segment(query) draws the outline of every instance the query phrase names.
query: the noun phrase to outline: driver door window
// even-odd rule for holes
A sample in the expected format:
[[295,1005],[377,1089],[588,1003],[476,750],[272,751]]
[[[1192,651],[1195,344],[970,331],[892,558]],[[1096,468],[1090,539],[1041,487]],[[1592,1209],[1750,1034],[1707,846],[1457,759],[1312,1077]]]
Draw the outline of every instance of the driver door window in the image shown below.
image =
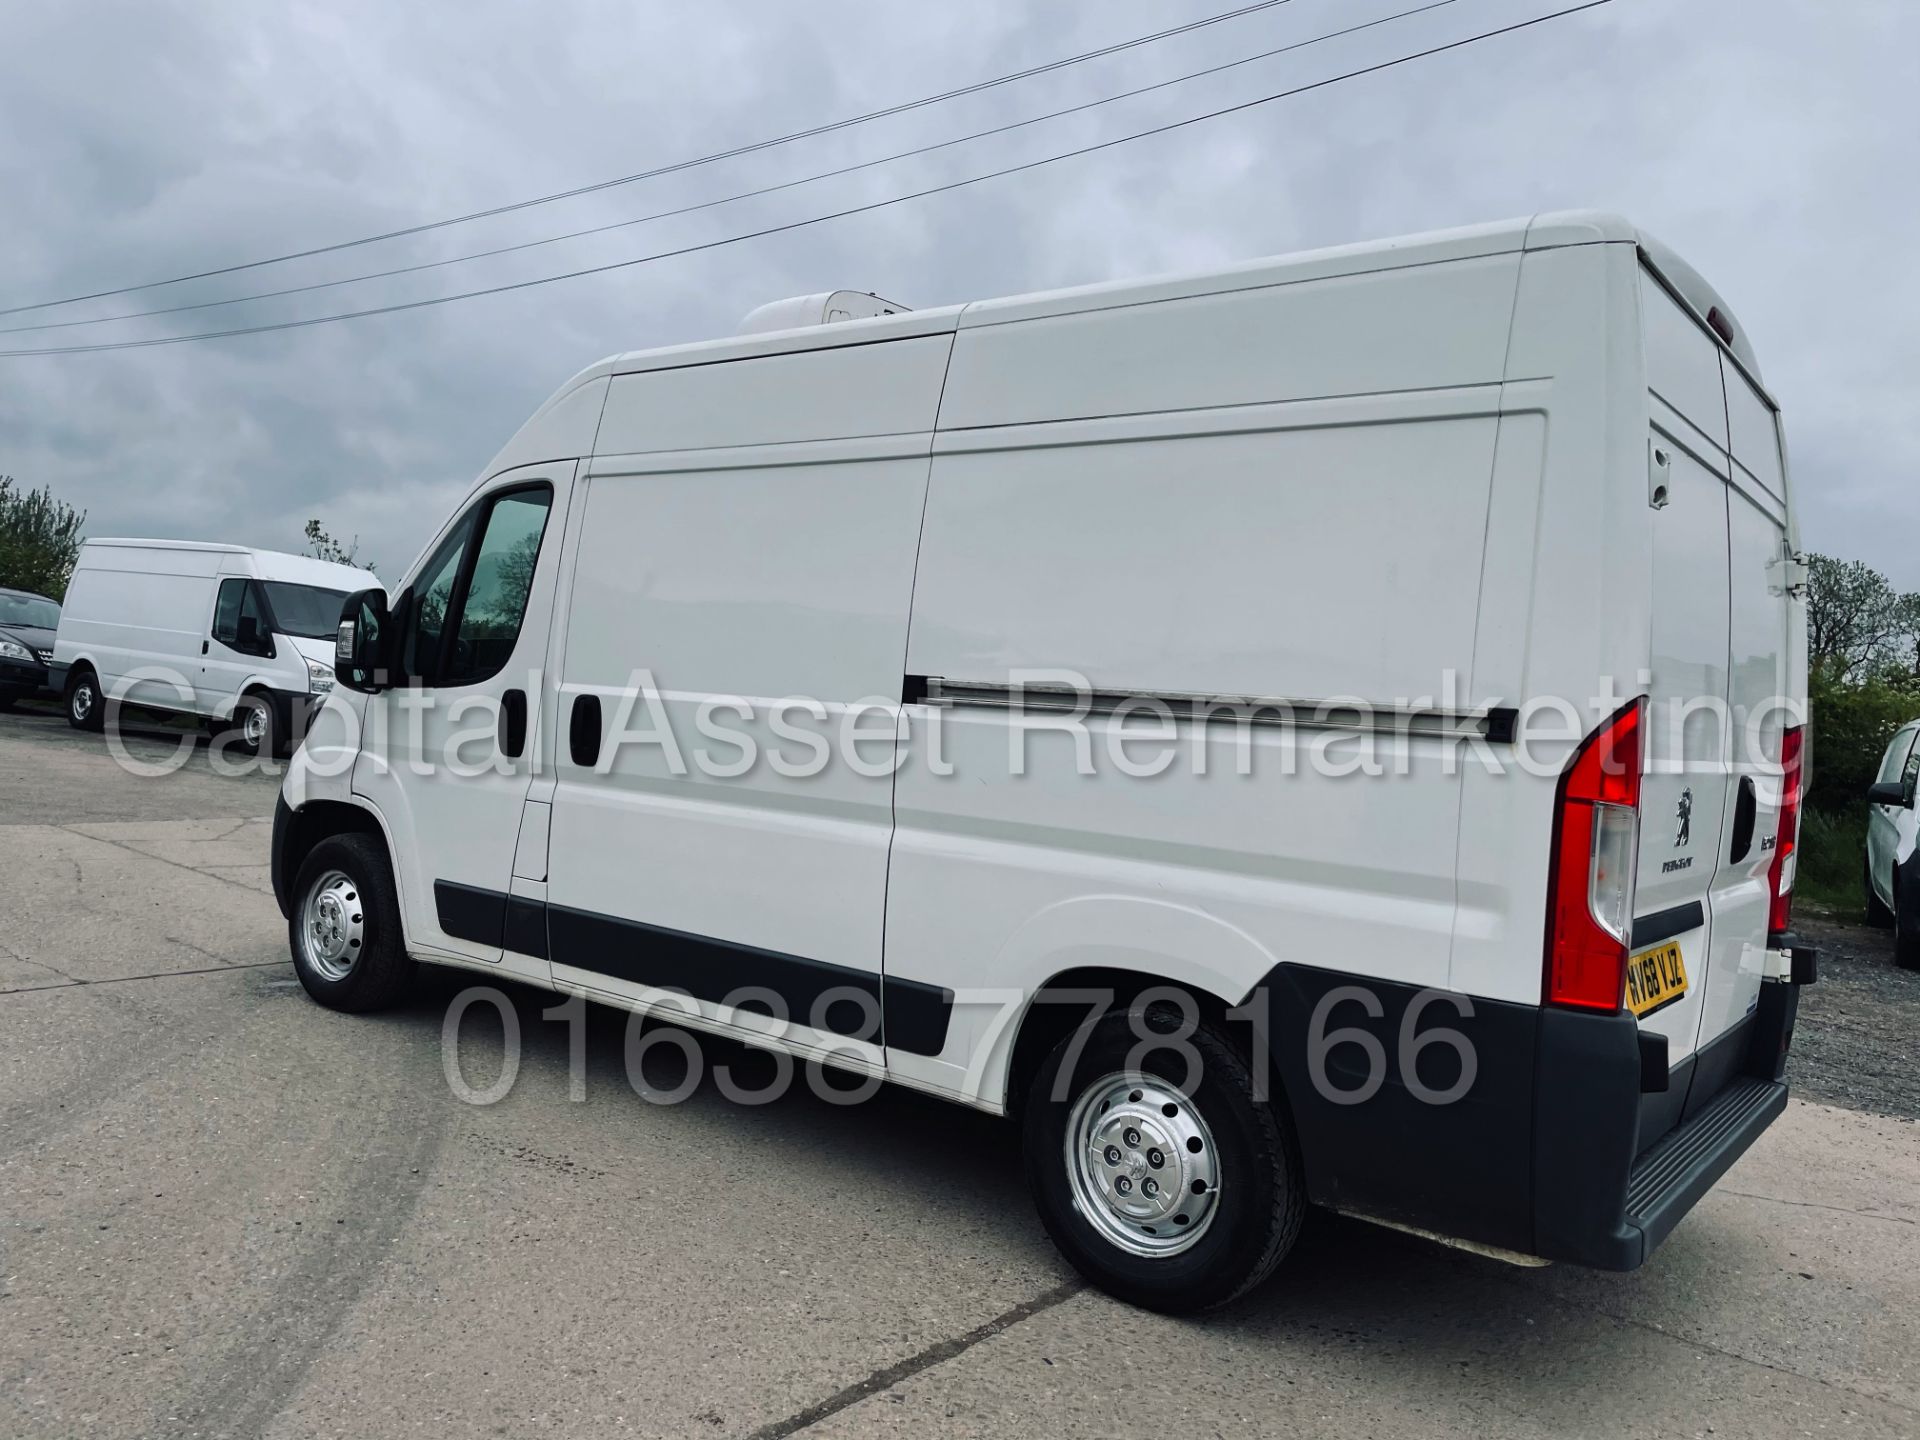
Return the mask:
[[519,637],[553,495],[550,485],[541,484],[495,493],[460,522],[419,573],[403,661],[408,675],[424,685],[473,685],[495,676],[508,663]]
[[423,683],[432,683],[438,676],[441,643],[471,528],[471,517],[466,517],[459,524],[424,567],[414,589],[414,598],[402,662],[406,675]]
[[217,593],[212,632],[213,638],[229,648],[250,653],[262,649],[268,634],[264,613],[258,590],[249,579],[223,580]]

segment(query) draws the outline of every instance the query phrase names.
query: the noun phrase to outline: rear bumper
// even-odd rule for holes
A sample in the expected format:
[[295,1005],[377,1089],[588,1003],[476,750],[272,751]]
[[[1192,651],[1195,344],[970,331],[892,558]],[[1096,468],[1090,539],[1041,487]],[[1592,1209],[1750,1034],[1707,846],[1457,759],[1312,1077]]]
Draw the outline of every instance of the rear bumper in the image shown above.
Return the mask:
[[[1639,1026],[1630,1014],[1604,1015],[1474,1000],[1398,985],[1283,965],[1269,975],[1271,1053],[1297,1133],[1310,1199],[1340,1210],[1498,1249],[1614,1271],[1637,1268],[1785,1108],[1784,1060],[1797,1010],[1797,985],[1769,980],[1754,1015],[1671,1073],[1643,1059]],[[1327,1040],[1352,1029],[1374,1036],[1384,1063],[1376,1067],[1365,1042]],[[1375,1069],[1383,1072],[1377,1089],[1358,1101]]]

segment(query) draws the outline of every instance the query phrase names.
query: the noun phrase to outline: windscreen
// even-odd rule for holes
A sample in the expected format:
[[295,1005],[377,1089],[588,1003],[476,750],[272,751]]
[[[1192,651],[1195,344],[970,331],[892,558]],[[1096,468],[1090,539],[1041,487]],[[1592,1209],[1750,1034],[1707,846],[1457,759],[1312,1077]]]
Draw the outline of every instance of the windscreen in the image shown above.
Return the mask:
[[349,592],[288,582],[264,581],[263,585],[278,629],[287,635],[321,639],[332,638],[337,632],[344,602]]
[[18,594],[0,593],[0,627],[17,626],[57,629],[61,608],[53,601],[42,597]]

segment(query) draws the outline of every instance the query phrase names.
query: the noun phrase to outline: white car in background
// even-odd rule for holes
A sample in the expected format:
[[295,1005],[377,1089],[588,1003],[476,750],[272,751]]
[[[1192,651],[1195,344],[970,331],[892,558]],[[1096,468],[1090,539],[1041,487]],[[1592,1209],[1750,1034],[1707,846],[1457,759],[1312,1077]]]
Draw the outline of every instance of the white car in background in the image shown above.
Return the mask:
[[1916,837],[1920,822],[1916,817],[1916,781],[1920,779],[1920,718],[1898,729],[1885,752],[1878,776],[1867,792],[1869,808],[1865,885],[1869,922],[1895,930],[1896,961],[1905,969],[1920,969],[1920,858],[1916,858]]

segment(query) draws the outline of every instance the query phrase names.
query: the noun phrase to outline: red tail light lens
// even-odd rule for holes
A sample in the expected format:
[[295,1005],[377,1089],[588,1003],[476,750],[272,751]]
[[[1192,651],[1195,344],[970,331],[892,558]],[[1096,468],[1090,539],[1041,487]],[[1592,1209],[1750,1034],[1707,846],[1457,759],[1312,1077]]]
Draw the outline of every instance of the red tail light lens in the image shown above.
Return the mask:
[[1558,787],[1548,909],[1545,1003],[1610,1012],[1618,1010],[1622,999],[1633,905],[1642,767],[1644,699],[1635,699],[1587,738],[1562,776]]
[[1784,730],[1782,740],[1782,786],[1776,842],[1770,872],[1771,901],[1769,919],[1770,938],[1786,931],[1790,923],[1793,889],[1796,867],[1797,838],[1804,778],[1803,753],[1804,727],[1793,727]]

